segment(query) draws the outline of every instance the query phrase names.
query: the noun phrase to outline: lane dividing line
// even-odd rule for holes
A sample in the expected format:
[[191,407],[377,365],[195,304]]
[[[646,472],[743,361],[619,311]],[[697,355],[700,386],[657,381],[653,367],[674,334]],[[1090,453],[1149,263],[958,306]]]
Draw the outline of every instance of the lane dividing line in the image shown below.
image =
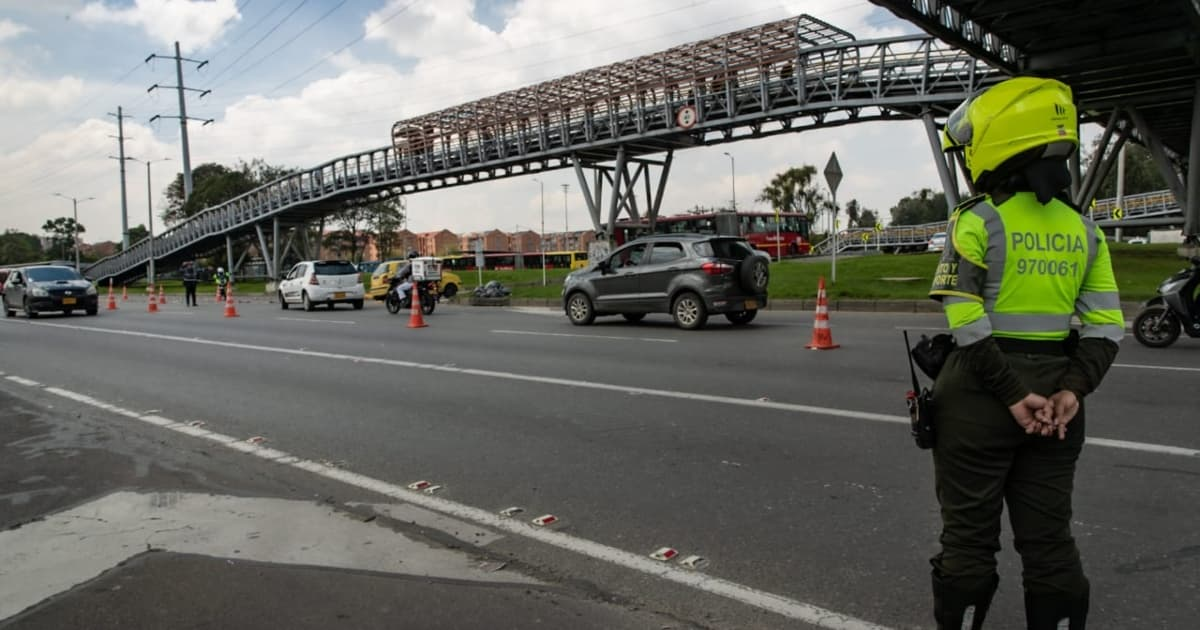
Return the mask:
[[499,334],[522,335],[540,336],[563,337],[609,340],[616,340],[646,342],[677,343],[677,339],[643,337],[621,336],[590,335],[584,334],[552,333],[533,331],[521,331],[515,330],[493,329],[491,333]]
[[320,319],[292,318],[294,317],[276,317],[277,320],[292,321],[315,323],[339,324],[346,325],[356,325],[357,322],[353,321],[330,320]]
[[[697,590],[720,596],[763,610],[831,630],[891,630],[886,627],[816,606],[695,571],[664,564],[651,558],[553,530],[544,529],[485,510],[409,489],[364,475],[294,456],[288,453],[152,414],[141,414],[80,393],[48,385],[43,391],[83,404],[139,420],[160,428],[211,441],[228,448],[278,464],[287,466],[447,515],[526,538]],[[9,379],[31,386],[39,385],[34,381],[9,375]]]
[[36,387],[41,385],[41,383],[15,375],[10,375],[6,377],[7,379],[22,385]]
[[[316,358],[450,373],[540,384],[656,397],[816,415],[909,425],[910,419],[904,416],[783,402],[669,390],[541,376],[409,361],[247,344],[234,342],[182,337],[153,333],[50,323],[28,323],[31,325],[180,342],[219,347]],[[1200,456],[1200,450],[1167,445],[1088,437],[1085,442],[1096,446],[1171,455]]]
[[1196,372],[1200,372],[1200,368],[1192,367],[1160,366],[1151,365],[1131,364],[1114,363],[1113,367],[1136,369],[1162,370],[1171,371]]

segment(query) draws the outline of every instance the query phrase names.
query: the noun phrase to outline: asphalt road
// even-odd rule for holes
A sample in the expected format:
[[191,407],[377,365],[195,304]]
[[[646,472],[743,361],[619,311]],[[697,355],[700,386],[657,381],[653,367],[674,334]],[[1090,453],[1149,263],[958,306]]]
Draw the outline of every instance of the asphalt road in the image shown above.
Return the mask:
[[[813,316],[804,312],[765,312],[750,326],[738,329],[714,318],[705,331],[680,332],[663,316],[632,325],[609,317],[590,327],[572,327],[560,313],[443,305],[417,330],[374,303],[362,311],[281,311],[276,305],[239,303],[240,318],[224,318],[219,304],[188,309],[173,303],[156,315],[124,302],[121,310],[97,316],[0,320],[0,371],[178,421],[202,421],[208,429],[241,439],[261,435],[269,446],[306,459],[340,462],[349,470],[400,487],[421,479],[443,486],[438,498],[491,513],[519,505],[525,516],[554,513],[565,539],[598,544],[592,558],[518,535],[504,539],[502,548],[566,582],[592,582],[600,590],[703,625],[721,628],[811,627],[787,616],[810,605],[890,628],[931,627],[927,559],[936,549],[938,523],[929,456],[912,446],[903,417],[908,378],[900,328],[926,333],[942,326],[940,315],[833,313],[834,351],[807,351]],[[1089,444],[1080,465],[1075,498],[1075,529],[1093,585],[1092,628],[1191,628],[1200,610],[1200,435],[1194,398],[1200,378],[1200,343],[1186,339],[1166,350],[1145,349],[1129,338],[1101,391],[1087,400]],[[607,568],[605,553],[619,551],[644,557],[662,546],[707,560],[697,573],[743,589],[734,598],[622,567]],[[1005,533],[1001,589],[990,617],[998,628],[1022,626],[1019,566]]]

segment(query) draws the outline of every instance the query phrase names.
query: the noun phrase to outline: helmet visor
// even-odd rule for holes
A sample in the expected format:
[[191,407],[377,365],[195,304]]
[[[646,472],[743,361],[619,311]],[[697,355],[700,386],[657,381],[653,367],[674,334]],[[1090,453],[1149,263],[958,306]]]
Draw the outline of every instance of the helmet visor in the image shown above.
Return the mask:
[[947,119],[943,133],[942,144],[943,152],[962,148],[970,144],[973,133],[973,125],[968,115],[970,107],[979,95],[978,93],[965,100],[951,112]]

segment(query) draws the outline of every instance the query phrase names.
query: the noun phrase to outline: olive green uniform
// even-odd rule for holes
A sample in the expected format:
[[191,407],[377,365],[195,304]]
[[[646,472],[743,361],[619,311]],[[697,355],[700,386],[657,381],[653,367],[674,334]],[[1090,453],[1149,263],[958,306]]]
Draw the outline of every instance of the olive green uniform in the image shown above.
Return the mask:
[[[1068,205],[1056,199],[1042,206],[1032,193],[1020,192],[999,198],[981,197],[968,201],[955,212],[948,232],[951,239],[940,261],[930,296],[941,301],[957,343],[933,386],[937,439],[934,452],[936,488],[943,520],[942,551],[932,559],[936,617],[940,627],[967,627],[979,627],[998,582],[996,563],[1003,505],[1007,503],[1017,551],[1021,554],[1029,627],[1042,627],[1035,619],[1086,618],[1088,586],[1070,528],[1074,468],[1084,441],[1083,397],[1095,389],[1114,358],[1125,327],[1103,232]],[[1080,400],[1080,410],[1068,427],[1065,440],[1026,434],[1007,409],[1031,392],[1046,396],[1063,389],[1073,391]],[[1077,344],[1070,328],[1073,314],[1083,323]]]

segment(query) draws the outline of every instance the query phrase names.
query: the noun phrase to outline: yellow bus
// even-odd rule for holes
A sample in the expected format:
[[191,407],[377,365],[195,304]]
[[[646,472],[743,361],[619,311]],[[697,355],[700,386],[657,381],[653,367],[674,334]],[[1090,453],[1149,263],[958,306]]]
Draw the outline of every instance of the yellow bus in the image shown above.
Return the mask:
[[[585,268],[588,264],[588,253],[584,251],[549,251],[545,252],[545,264],[548,269],[568,269],[573,270]],[[542,252],[527,252],[522,255],[525,269],[540,269],[542,265]]]

